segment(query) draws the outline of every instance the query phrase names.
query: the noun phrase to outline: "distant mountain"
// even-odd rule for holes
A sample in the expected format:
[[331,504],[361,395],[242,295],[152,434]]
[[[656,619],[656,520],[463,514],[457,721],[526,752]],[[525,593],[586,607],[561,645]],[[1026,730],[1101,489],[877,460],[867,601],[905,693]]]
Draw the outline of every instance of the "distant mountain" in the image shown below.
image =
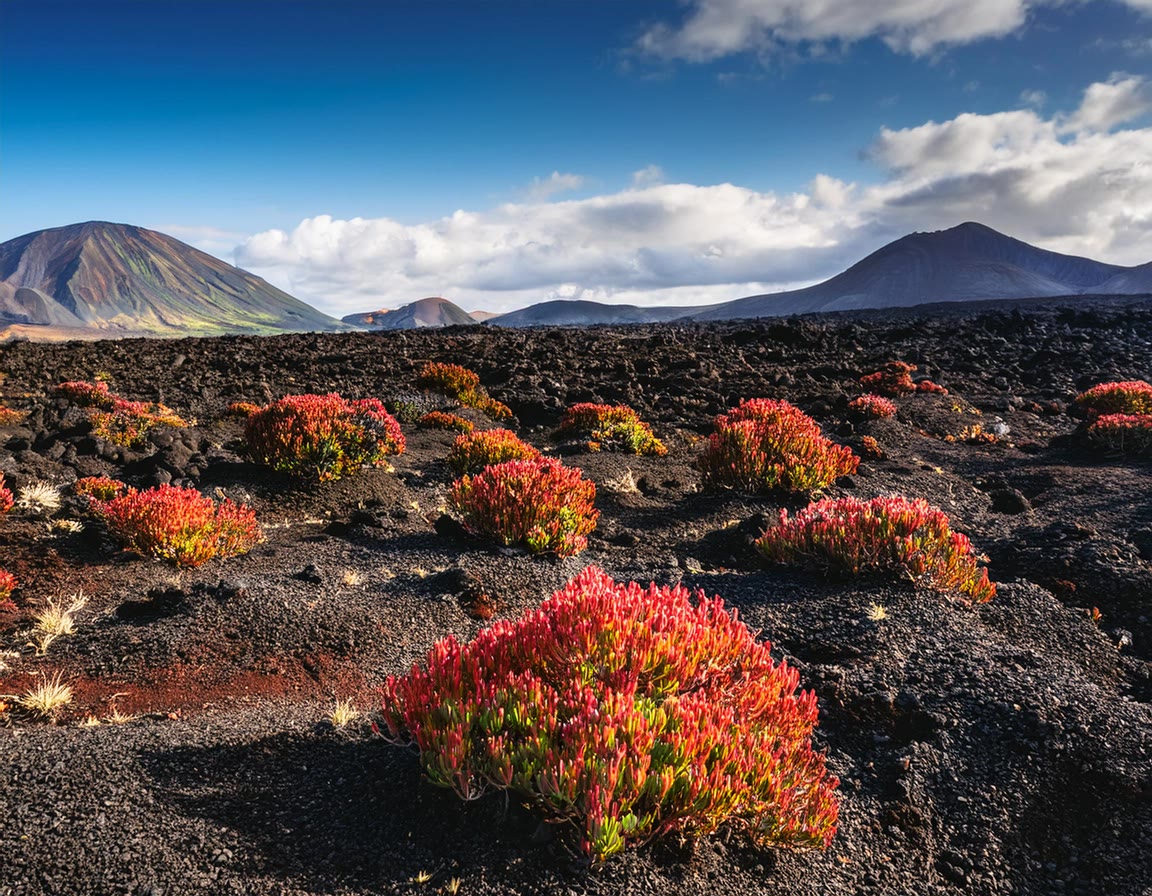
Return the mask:
[[598,324],[624,324],[665,322],[685,317],[704,310],[699,307],[642,307],[630,305],[613,305],[581,300],[556,300],[541,303],[491,318],[488,324],[509,327],[555,326],[582,326]]
[[469,312],[469,316],[478,322],[483,323],[500,315],[498,313],[481,310],[477,310]]
[[[104,336],[133,335],[179,336],[347,329],[344,325],[259,278],[162,233],[124,224],[90,222],[30,233],[0,244],[0,325],[27,325],[101,332]],[[19,327],[22,333],[34,332],[32,327]]]
[[428,297],[393,310],[383,309],[379,311],[348,315],[342,318],[343,322],[353,326],[379,330],[392,330],[461,325],[476,325],[479,321],[449,300],[438,297]]
[[803,289],[749,297],[701,308],[648,308],[581,301],[548,301],[494,318],[490,323],[503,326],[581,325],[635,323],[675,320],[714,321],[819,312],[913,306],[926,303],[1055,297],[1083,294],[1152,294],[1152,263],[1129,268],[1040,249],[971,221],[943,231],[911,234],[888,244],[828,281]]
[[944,231],[911,234],[886,245],[842,273],[822,283],[799,290],[750,297],[728,302],[695,316],[697,320],[719,320],[824,311],[911,306],[923,303],[1064,296],[1099,291],[1100,286],[1131,269],[1040,249],[976,223],[966,223]]

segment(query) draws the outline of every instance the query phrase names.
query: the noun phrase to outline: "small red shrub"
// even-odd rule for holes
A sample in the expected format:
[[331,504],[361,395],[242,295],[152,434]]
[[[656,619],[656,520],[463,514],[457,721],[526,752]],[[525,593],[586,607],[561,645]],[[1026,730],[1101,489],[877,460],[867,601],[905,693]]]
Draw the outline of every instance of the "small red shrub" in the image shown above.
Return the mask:
[[107,476],[95,476],[78,479],[73,485],[73,492],[79,496],[87,496],[98,501],[108,501],[118,496],[126,491],[128,487],[124,482]]
[[466,434],[473,432],[474,424],[470,421],[456,414],[439,411],[431,411],[418,418],[417,424],[427,428],[431,428],[451,430]]
[[862,450],[867,456],[877,458],[882,458],[884,454],[877,440],[873,436],[866,435],[862,437]]
[[56,385],[51,392],[54,396],[64,398],[81,407],[111,409],[116,397],[110,393],[108,385],[104,382],[68,381]]
[[952,531],[946,514],[922,500],[894,496],[862,501],[854,498],[828,499],[810,505],[790,519],[786,510],[781,510],[779,524],[767,530],[755,544],[763,555],[774,562],[803,565],[855,577],[867,571],[897,571],[915,581],[941,591],[957,590],[978,602],[986,602],[995,595],[995,585],[989,581],[986,569],[979,568],[967,536]]
[[888,399],[874,394],[865,394],[851,401],[848,406],[850,412],[860,417],[874,419],[891,417],[896,415],[897,411],[896,405]]
[[1111,451],[1130,454],[1152,454],[1152,414],[1117,414],[1099,415],[1089,426],[1087,432],[1090,439]]
[[217,556],[222,559],[245,553],[264,539],[253,510],[226,499],[218,505],[194,489],[164,485],[141,492],[130,489],[124,494],[108,501],[95,501],[94,506],[106,522],[111,533],[130,548],[183,566],[196,567]]
[[1104,415],[1152,415],[1152,385],[1144,381],[1126,381],[1099,384],[1082,393],[1075,399],[1076,403],[1087,410],[1091,418]]
[[948,390],[944,387],[930,380],[926,379],[916,383],[916,391],[920,393],[941,394],[948,394]]
[[649,425],[641,421],[636,411],[625,405],[612,405],[588,403],[579,403],[568,408],[559,426],[560,433],[578,433],[589,438],[588,447],[592,450],[616,450],[632,454],[663,456],[668,450],[653,433]]
[[495,429],[462,435],[456,439],[447,457],[448,466],[458,475],[476,473],[488,466],[512,460],[534,460],[542,455],[536,448],[522,441],[515,433],[505,429]]
[[551,821],[574,825],[582,852],[598,863],[632,845],[674,833],[704,836],[727,822],[758,844],[826,848],[836,831],[838,783],[810,744],[818,713],[814,693],[798,690],[799,673],[771,658],[769,644],[761,641],[719,600],[683,588],[618,584],[598,569],[590,568],[520,620],[497,622],[463,646],[451,636],[436,643],[423,661],[402,678],[390,677],[384,688],[383,715],[392,740],[417,746],[427,778],[469,800],[491,788],[516,792]]
[[261,409],[261,407],[251,402],[243,401],[237,401],[229,404],[226,413],[227,416],[247,418]]
[[433,362],[428,362],[422,368],[417,380],[417,387],[444,395],[457,401],[462,405],[473,408],[495,420],[511,419],[513,413],[506,405],[490,397],[480,384],[479,376],[475,372],[456,364]]
[[916,386],[909,375],[917,368],[913,365],[899,361],[890,361],[879,370],[861,377],[859,381],[868,391],[879,395],[894,396],[916,392]]
[[731,487],[753,492],[779,490],[794,492],[811,492],[825,487],[840,477],[856,472],[860,461],[849,448],[835,444],[823,436],[816,422],[788,402],[765,399],[753,399],[744,402],[727,414],[717,417],[715,430],[698,462],[706,485]]
[[18,580],[13,574],[4,569],[0,568],[0,605],[7,604],[10,600],[12,594],[18,586]]
[[12,491],[6,486],[3,472],[0,472],[0,516],[11,510],[14,505],[14,499]]
[[349,401],[334,393],[326,395],[305,394],[285,397],[251,415],[246,425],[246,440],[249,452],[254,459],[284,473],[324,481],[334,480],[354,472],[366,464],[381,465],[388,456],[403,453],[405,440],[398,423],[375,398]]
[[471,531],[490,537],[506,545],[522,543],[533,553],[548,551],[564,556],[576,554],[586,547],[588,534],[595,529],[598,512],[592,508],[596,490],[593,482],[583,479],[580,469],[566,468],[554,459],[539,458],[532,460],[514,460],[488,466],[475,475],[465,475],[453,483],[450,500]]
[[6,427],[15,426],[23,422],[28,417],[28,412],[14,409],[0,404],[0,427]]

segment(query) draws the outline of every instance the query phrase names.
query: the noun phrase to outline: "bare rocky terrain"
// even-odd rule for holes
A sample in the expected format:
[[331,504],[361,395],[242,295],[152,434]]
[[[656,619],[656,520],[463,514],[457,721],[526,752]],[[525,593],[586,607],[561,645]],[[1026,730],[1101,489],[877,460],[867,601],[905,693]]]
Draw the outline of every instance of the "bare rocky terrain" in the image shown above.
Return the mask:
[[[1152,877],[1152,463],[1087,449],[1071,398],[1099,381],[1152,378],[1152,302],[1112,306],[972,308],[751,322],[579,329],[457,329],[0,346],[3,401],[30,412],[24,424],[0,430],[0,468],[15,489],[40,479],[63,486],[81,476],[108,474],[140,487],[173,481],[253,505],[268,539],[248,555],[186,571],[120,551],[74,498],[50,515],[17,509],[0,519],[0,565],[20,578],[14,609],[0,616],[0,695],[58,673],[76,695],[54,725],[8,711],[0,729],[0,894],[241,894],[498,893],[621,894],[1150,894]],[[826,853],[757,852],[734,836],[650,844],[595,870],[580,865],[554,833],[498,794],[467,805],[422,781],[416,756],[375,738],[369,729],[380,682],[420,659],[438,637],[478,632],[477,594],[493,597],[498,616],[518,616],[592,563],[621,580],[680,582],[720,596],[795,666],[820,699],[818,742],[841,781],[840,831]],[[393,467],[308,487],[247,462],[228,404],[312,391],[440,405],[414,392],[417,369],[428,359],[466,364],[516,415],[520,435],[594,479],[601,518],[587,551],[572,558],[533,557],[467,537],[445,516],[451,434],[404,425],[409,447]],[[749,397],[786,398],[814,416],[829,436],[861,453],[865,435],[883,451],[828,494],[922,496],[942,508],[987,558],[1000,593],[985,606],[888,580],[831,581],[762,564],[748,545],[781,509],[779,499],[700,491],[694,460],[716,414]],[[47,395],[54,383],[100,375],[127,399],[165,402],[198,422],[187,430],[157,430],[144,451],[122,449],[92,438],[80,411]],[[571,453],[550,439],[565,407],[579,401],[628,402],[670,448],[661,458]],[[846,412],[860,376],[895,358],[910,362],[950,392],[900,397],[897,418],[859,423]],[[77,631],[36,656],[25,633],[37,605],[84,590]],[[330,723],[337,700],[352,700],[364,713],[344,728]],[[83,520],[82,532],[50,529],[48,517]]]

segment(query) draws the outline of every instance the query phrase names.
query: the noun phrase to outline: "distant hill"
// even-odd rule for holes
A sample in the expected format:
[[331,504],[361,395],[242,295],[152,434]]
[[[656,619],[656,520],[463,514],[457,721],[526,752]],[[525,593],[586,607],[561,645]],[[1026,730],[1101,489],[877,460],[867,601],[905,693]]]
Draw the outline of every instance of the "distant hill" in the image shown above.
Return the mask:
[[685,317],[701,311],[701,307],[642,307],[630,305],[613,305],[581,300],[556,300],[541,303],[491,318],[488,324],[509,327],[553,326],[583,326],[599,324],[623,324],[665,322]]
[[971,221],[943,231],[910,234],[886,245],[828,281],[803,289],[748,297],[703,308],[648,308],[581,301],[547,301],[494,318],[490,323],[504,326],[583,325],[681,320],[714,321],[820,312],[914,306],[929,303],[1023,299],[1089,294],[1152,295],[1152,263],[1129,268],[1044,250]]
[[385,309],[379,311],[348,315],[342,318],[343,322],[353,326],[381,330],[392,330],[479,324],[478,320],[450,301],[440,297],[428,297],[393,310]]
[[347,329],[344,325],[259,278],[165,234],[125,224],[91,222],[30,233],[0,244],[0,327],[19,324],[21,333],[34,333],[36,327],[99,332],[104,337],[127,335],[177,336]]
[[696,316],[696,320],[719,320],[824,311],[913,306],[922,303],[1053,297],[1100,291],[1102,285],[1131,269],[1040,249],[976,223],[966,223],[944,231],[911,234],[886,245],[842,273],[822,283],[799,290],[749,297],[722,304]]

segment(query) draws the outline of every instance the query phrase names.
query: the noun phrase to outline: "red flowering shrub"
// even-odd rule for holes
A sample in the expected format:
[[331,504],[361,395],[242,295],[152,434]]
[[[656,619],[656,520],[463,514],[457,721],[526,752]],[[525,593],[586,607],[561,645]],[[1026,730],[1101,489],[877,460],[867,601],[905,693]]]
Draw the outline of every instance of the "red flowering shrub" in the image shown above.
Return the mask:
[[448,465],[458,475],[476,473],[488,466],[512,460],[533,460],[541,457],[540,451],[523,441],[513,432],[502,428],[462,435],[455,440],[447,458]]
[[475,372],[456,364],[433,362],[428,362],[422,368],[417,380],[417,387],[444,395],[457,401],[462,405],[473,408],[496,420],[510,419],[513,415],[507,406],[489,396],[480,384],[479,376]]
[[18,580],[12,573],[0,568],[0,604],[8,604],[12,594],[18,586]]
[[967,536],[951,531],[946,514],[922,500],[893,496],[863,501],[853,498],[827,499],[810,505],[790,519],[786,510],[781,511],[779,523],[765,532],[755,544],[765,558],[780,563],[797,563],[831,572],[856,576],[868,571],[895,571],[939,591],[957,590],[978,602],[986,602],[995,595],[995,585],[989,581],[986,569],[980,568]]
[[1092,418],[1104,415],[1152,415],[1152,384],[1142,381],[1127,381],[1098,384],[1075,398],[1076,403],[1085,408]]
[[704,836],[727,822],[759,844],[825,848],[836,832],[838,780],[827,772],[823,755],[812,751],[811,737],[818,715],[814,693],[797,690],[799,673],[770,657],[770,645],[761,641],[719,600],[683,588],[618,584],[593,567],[518,621],[500,621],[463,646],[451,636],[436,643],[423,661],[402,678],[389,677],[384,690],[383,714],[391,740],[419,748],[423,770],[431,781],[471,800],[488,789],[509,790],[523,797],[549,821],[573,824],[582,851],[597,863],[632,845],[676,832]]
[[862,437],[862,451],[868,456],[878,458],[882,458],[884,454],[877,440],[873,436],[866,435]]
[[260,410],[261,407],[251,402],[243,401],[237,401],[229,404],[225,415],[235,417],[246,418]]
[[926,379],[916,383],[916,391],[920,393],[948,394],[948,390],[944,387],[930,380]]
[[110,407],[102,406],[88,410],[88,419],[94,436],[119,445],[130,447],[138,447],[142,445],[149,431],[158,426],[185,428],[188,424],[171,409],[162,404],[130,401],[113,397]]
[[641,421],[636,411],[625,405],[612,405],[588,403],[579,403],[568,408],[559,426],[560,433],[578,433],[589,438],[588,447],[594,451],[603,449],[623,451],[630,454],[664,456],[668,450],[653,433],[649,425]]
[[108,385],[104,382],[68,381],[56,385],[51,392],[55,396],[65,398],[78,406],[111,409],[116,397],[110,393]]
[[1145,454],[1152,453],[1152,414],[1105,414],[1096,418],[1089,426],[1087,432],[1090,439],[1111,451],[1132,454]]
[[377,399],[346,400],[336,393],[326,395],[305,394],[284,397],[250,416],[246,428],[246,441],[250,455],[256,460],[284,473],[324,481],[334,480],[353,473],[365,464],[379,465],[386,462],[388,456],[403,453],[405,440],[398,423]]
[[14,499],[11,490],[6,486],[3,472],[0,472],[0,515],[7,513],[14,505]]
[[17,410],[0,404],[0,427],[16,426],[24,421],[28,417],[28,412]]
[[456,414],[439,411],[430,411],[417,419],[418,425],[430,428],[453,430],[465,434],[472,433],[475,427],[472,422]]
[[909,375],[917,368],[913,365],[899,361],[890,361],[879,370],[861,377],[859,381],[869,392],[881,395],[894,396],[916,392],[916,386]]
[[245,553],[264,539],[253,511],[244,505],[238,505],[227,499],[217,504],[194,489],[164,485],[145,491],[130,490],[108,501],[95,501],[93,506],[105,521],[111,533],[130,548],[183,566],[196,567],[215,557],[223,559]]
[[532,553],[551,551],[561,556],[577,554],[587,546],[587,534],[593,531],[599,514],[592,508],[596,490],[593,482],[583,479],[580,469],[566,468],[554,459],[538,458],[531,460],[512,460],[488,466],[475,475],[466,475],[454,482],[450,495],[451,503],[462,516],[465,526],[472,531],[492,538],[506,545],[523,543]]
[[824,437],[815,421],[787,402],[767,399],[751,399],[716,420],[716,428],[698,462],[706,485],[732,487],[752,492],[776,490],[795,492],[811,492],[825,487],[840,477],[856,472],[860,461],[849,448],[837,445]]
[[850,412],[860,417],[867,418],[886,418],[894,416],[897,412],[897,406],[889,399],[873,394],[865,394],[851,401],[848,406]]
[[128,487],[124,482],[107,476],[94,476],[78,479],[73,485],[73,492],[79,496],[87,496],[98,501],[108,501],[118,496],[126,491]]

